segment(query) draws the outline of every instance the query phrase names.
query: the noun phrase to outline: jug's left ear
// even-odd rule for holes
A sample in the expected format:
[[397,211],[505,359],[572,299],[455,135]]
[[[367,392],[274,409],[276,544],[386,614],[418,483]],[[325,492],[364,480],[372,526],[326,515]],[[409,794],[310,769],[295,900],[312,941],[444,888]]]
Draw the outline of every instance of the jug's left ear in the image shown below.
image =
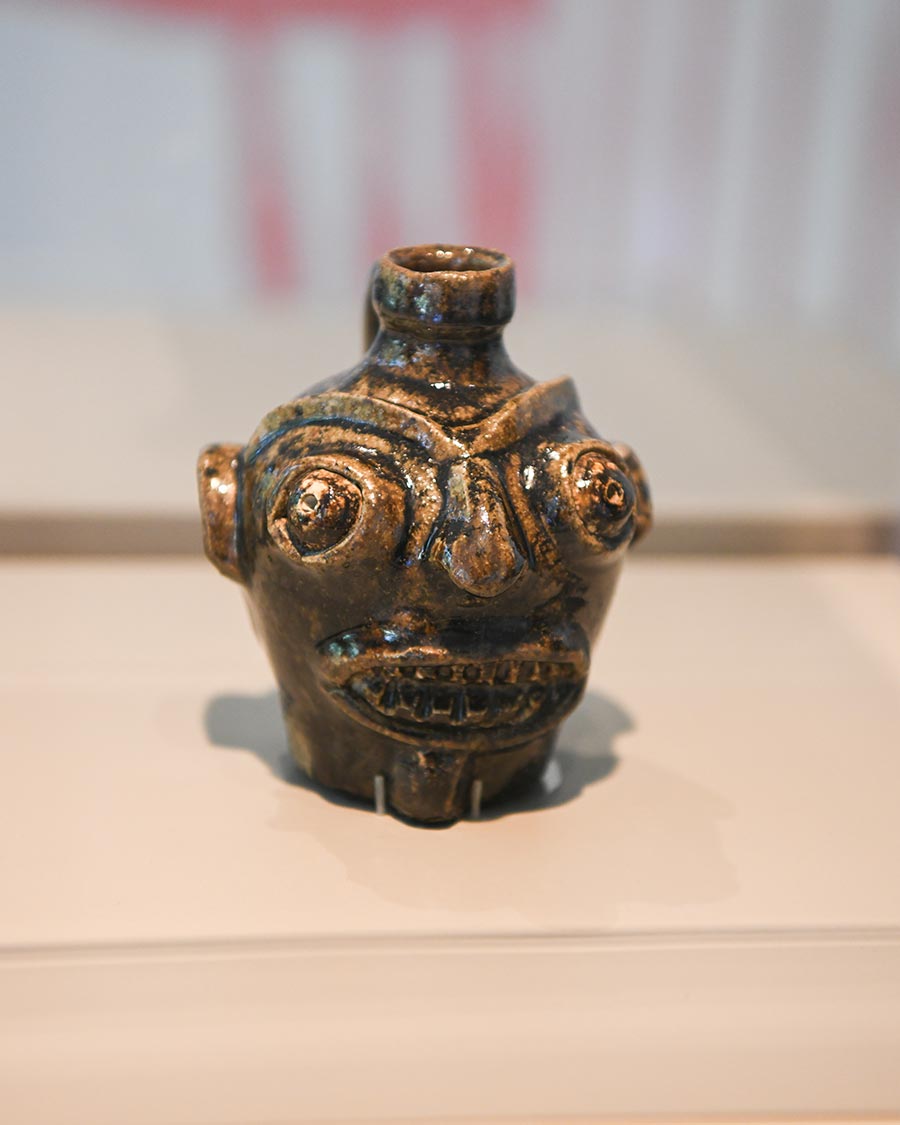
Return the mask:
[[629,445],[618,441],[613,447],[626,466],[637,493],[637,501],[635,515],[635,533],[632,542],[635,543],[649,531],[653,522],[653,514],[652,503],[647,479],[640,461]]
[[223,575],[242,583],[244,579],[238,533],[239,527],[239,506],[242,468],[241,463],[242,446],[235,444],[216,444],[205,448],[198,459],[197,472],[199,496],[203,522],[204,548],[209,559]]

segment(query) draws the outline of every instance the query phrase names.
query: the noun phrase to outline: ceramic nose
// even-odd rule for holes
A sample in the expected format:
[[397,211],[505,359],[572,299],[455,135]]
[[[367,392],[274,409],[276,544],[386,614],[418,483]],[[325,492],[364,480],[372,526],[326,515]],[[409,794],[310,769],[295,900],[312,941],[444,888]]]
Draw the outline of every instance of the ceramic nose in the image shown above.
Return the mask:
[[501,487],[490,466],[474,461],[461,461],[452,465],[448,481],[444,519],[440,542],[440,562],[455,584],[464,591],[483,598],[494,597],[508,588],[521,571],[524,561],[513,534]]

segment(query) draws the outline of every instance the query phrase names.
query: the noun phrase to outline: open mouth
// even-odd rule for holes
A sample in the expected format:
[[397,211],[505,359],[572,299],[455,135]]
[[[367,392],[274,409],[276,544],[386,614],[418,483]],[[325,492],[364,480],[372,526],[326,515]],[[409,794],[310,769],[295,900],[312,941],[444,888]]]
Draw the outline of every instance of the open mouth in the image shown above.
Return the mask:
[[580,687],[573,665],[552,662],[506,660],[481,664],[444,664],[377,668],[353,676],[347,685],[349,692],[368,707],[387,718],[410,722],[427,722],[432,725],[498,727],[513,723],[527,723],[548,707],[554,710],[571,702]]
[[391,650],[392,646],[367,646],[345,655],[332,670],[330,691],[342,707],[367,726],[385,730],[406,741],[419,742],[430,739],[448,746],[465,746],[480,742],[491,747],[520,743],[558,724],[577,704],[585,687],[587,660],[582,650],[537,644],[525,645],[489,659],[467,659],[446,649],[419,644]]

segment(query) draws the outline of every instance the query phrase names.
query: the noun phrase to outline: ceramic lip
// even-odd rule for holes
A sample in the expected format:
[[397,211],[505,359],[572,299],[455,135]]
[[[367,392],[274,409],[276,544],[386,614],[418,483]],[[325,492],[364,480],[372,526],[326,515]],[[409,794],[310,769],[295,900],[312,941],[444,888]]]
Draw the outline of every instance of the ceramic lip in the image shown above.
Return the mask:
[[[392,264],[410,274],[437,273],[493,275],[500,276],[514,268],[511,260],[504,252],[488,248],[447,244],[426,244],[392,249],[382,257]],[[468,285],[473,282],[470,275],[466,280]]]
[[407,674],[423,680],[443,678],[435,671],[446,667],[453,670],[446,678],[449,682],[514,683],[520,678],[499,667],[508,663],[524,670],[523,681],[538,673],[531,665],[556,665],[572,679],[586,678],[589,666],[589,648],[582,630],[572,622],[548,623],[536,630],[524,628],[515,636],[502,636],[503,625],[497,621],[497,640],[489,646],[477,635],[466,637],[453,632],[407,627],[398,621],[370,624],[324,640],[317,647],[322,678],[328,686],[344,687],[357,674]]
[[372,281],[372,303],[384,325],[408,331],[438,335],[454,332],[497,331],[511,319],[515,305],[515,274],[513,261],[500,251],[477,247],[439,244],[403,247],[388,251],[374,266]]

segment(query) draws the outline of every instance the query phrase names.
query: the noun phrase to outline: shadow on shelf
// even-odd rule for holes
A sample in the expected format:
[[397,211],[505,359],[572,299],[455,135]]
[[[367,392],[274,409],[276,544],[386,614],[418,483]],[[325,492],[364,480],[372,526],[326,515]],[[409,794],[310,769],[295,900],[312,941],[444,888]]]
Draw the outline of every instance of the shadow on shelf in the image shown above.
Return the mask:
[[[561,806],[577,798],[587,787],[602,781],[613,773],[620,761],[611,747],[615,738],[632,727],[630,716],[612,701],[595,693],[588,693],[579,707],[563,728],[557,750],[541,780],[527,791],[489,805],[482,811],[481,820],[492,820],[514,814]],[[258,695],[220,695],[211,699],[206,709],[205,722],[207,736],[213,745],[227,749],[241,749],[256,755],[276,777],[287,783],[316,793],[335,805],[371,811],[371,803],[320,785],[303,772],[295,763],[287,747],[277,692]]]
[[[610,699],[590,692],[562,730],[558,748],[541,782],[528,792],[484,808],[480,822],[464,821],[451,832],[418,829],[415,848],[395,817],[375,817],[370,804],[318,786],[295,766],[287,749],[277,696],[274,692],[258,696],[221,695],[208,701],[205,727],[214,746],[251,752],[282,782],[270,825],[297,838],[308,832],[342,866],[348,880],[386,901],[417,910],[498,912],[498,925],[518,924],[517,918],[568,928],[608,926],[622,915],[633,920],[660,906],[677,910],[730,898],[738,889],[737,872],[725,853],[719,823],[735,814],[731,803],[715,791],[636,752],[620,760],[614,750],[618,738],[633,728],[631,717]],[[367,824],[349,814],[323,820],[312,815],[293,787],[307,789],[335,805],[369,815]],[[298,869],[296,894],[306,893],[303,874]],[[615,782],[615,792],[604,793],[606,779]],[[485,831],[492,837],[490,851],[485,853]],[[678,760],[677,734],[670,749]]]

